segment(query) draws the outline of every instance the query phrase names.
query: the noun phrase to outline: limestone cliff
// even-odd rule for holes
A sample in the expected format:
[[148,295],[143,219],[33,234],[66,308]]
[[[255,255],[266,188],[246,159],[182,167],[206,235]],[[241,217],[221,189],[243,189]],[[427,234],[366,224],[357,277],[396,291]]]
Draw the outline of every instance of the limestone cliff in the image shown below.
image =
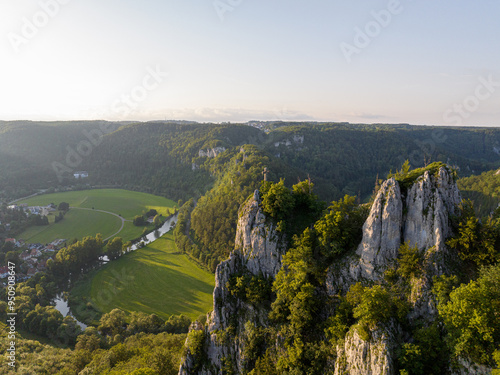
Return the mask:
[[[461,199],[459,191],[448,168],[442,167],[415,177],[391,178],[384,182],[377,194],[362,229],[362,240],[354,253],[337,260],[328,269],[326,279],[326,292],[333,299],[336,294],[345,295],[351,285],[360,281],[366,284],[376,283],[382,280],[385,271],[396,264],[401,244],[406,242],[418,249],[423,260],[423,271],[421,275],[411,280],[409,321],[430,322],[435,319],[437,312],[431,292],[433,276],[440,275],[447,271],[452,254],[446,245],[446,240],[452,233],[450,217],[455,214]],[[180,369],[180,374],[204,374],[243,373],[252,367],[248,365],[248,339],[256,327],[269,327],[269,305],[255,304],[233,293],[228,286],[235,278],[243,275],[273,280],[280,269],[287,245],[262,211],[258,190],[254,195],[240,209],[234,250],[229,259],[218,265],[216,272],[216,283],[213,295],[214,307],[205,326],[195,325],[191,328],[203,333],[202,355],[193,356],[189,351]],[[349,328],[347,335],[332,348],[325,373],[337,375],[387,374],[394,375],[398,374],[397,357],[401,344],[413,339],[392,317],[384,323],[379,324],[369,332],[370,339],[365,340],[354,325]],[[274,348],[278,356],[283,352],[279,334],[274,341],[263,344],[268,348]],[[469,371],[474,365],[461,364],[457,374]],[[472,373],[483,374],[478,366]],[[324,320],[329,316],[317,317]]]
[[363,340],[355,329],[351,329],[345,340],[344,345],[337,347],[337,357],[335,365],[335,375],[347,374],[352,375],[395,375],[395,352],[397,347],[399,330],[396,326],[392,324],[378,329],[371,333],[372,337],[370,341]]
[[[205,344],[206,357],[203,364],[198,364],[196,373],[203,374],[222,374],[224,366],[234,367],[240,374],[245,361],[244,353],[245,341],[249,327],[254,326],[264,327],[268,325],[268,311],[265,307],[256,305],[230,294],[227,285],[232,277],[244,274],[273,279],[281,267],[281,260],[286,248],[284,242],[272,223],[266,222],[266,217],[260,206],[259,192],[255,191],[254,196],[245,203],[240,209],[235,244],[235,249],[231,254],[229,259],[219,264],[215,274],[215,286],[213,294],[213,311],[209,314],[206,327],[197,326],[192,329],[204,330],[206,339]],[[189,352],[178,374],[192,374],[196,359]]]
[[[427,320],[433,320],[437,313],[434,301],[430,293],[433,276],[442,275],[448,264],[447,259],[450,255],[445,244],[446,239],[452,234],[450,216],[456,213],[456,209],[461,200],[460,194],[452,176],[447,169],[441,167],[435,175],[427,171],[411,183],[401,184],[393,178],[384,182],[377,194],[368,217],[363,227],[363,239],[354,256],[345,258],[340,266],[331,267],[327,280],[327,289],[331,295],[346,292],[352,284],[359,281],[370,282],[381,280],[385,271],[396,262],[400,245],[407,242],[413,247],[417,247],[423,257],[425,271],[419,279],[412,280],[411,301],[413,306],[409,319],[423,318]],[[337,348],[338,355],[335,373],[362,374],[394,374],[395,339],[399,330],[395,324],[372,333],[373,340],[365,343],[352,328],[346,339],[345,345]]]
[[363,236],[362,241],[357,250],[356,255],[344,260],[344,266],[332,268],[328,278],[329,282],[328,288],[331,294],[347,290],[349,286],[358,281],[365,280],[375,281],[380,280],[384,272],[397,258],[400,245],[407,242],[412,246],[416,246],[426,259],[426,267],[431,270],[432,275],[442,274],[445,263],[445,259],[447,255],[445,241],[451,234],[450,215],[455,214],[455,210],[461,199],[457,186],[449,172],[444,168],[440,168],[435,176],[427,171],[408,186],[401,187],[399,182],[392,178],[385,181],[378,192],[363,228]]

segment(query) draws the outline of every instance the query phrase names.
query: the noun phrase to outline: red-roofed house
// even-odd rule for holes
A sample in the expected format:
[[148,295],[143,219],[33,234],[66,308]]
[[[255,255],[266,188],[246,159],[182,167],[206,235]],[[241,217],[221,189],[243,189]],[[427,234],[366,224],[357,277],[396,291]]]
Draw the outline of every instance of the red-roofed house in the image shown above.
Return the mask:
[[28,261],[26,260],[31,259],[31,255],[30,254],[27,250],[23,252],[20,257],[23,261]]
[[38,271],[34,268],[30,268],[27,273],[27,276],[30,277],[34,276],[37,272]]
[[7,266],[3,266],[5,267],[0,267],[0,278],[4,278],[8,276],[9,274],[9,270]]
[[33,249],[30,254],[32,256],[30,257],[35,257],[35,258],[40,256],[42,255],[40,251],[41,250],[35,249]]

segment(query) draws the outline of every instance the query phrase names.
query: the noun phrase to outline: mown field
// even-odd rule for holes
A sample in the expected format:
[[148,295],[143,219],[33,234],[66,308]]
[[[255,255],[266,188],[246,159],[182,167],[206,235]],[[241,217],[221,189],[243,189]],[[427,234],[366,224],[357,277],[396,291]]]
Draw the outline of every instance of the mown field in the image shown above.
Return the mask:
[[49,243],[56,239],[65,239],[70,240],[74,238],[80,239],[86,236],[94,236],[98,233],[102,233],[103,239],[117,232],[121,226],[121,220],[115,216],[110,215],[102,212],[73,209],[67,212],[64,219],[55,225],[54,220],[54,216],[50,214],[50,224],[47,226],[35,226],[31,227],[22,233],[19,237],[30,243]]
[[[50,226],[31,227],[18,237],[29,242],[47,243],[59,238],[70,239],[76,238],[78,239],[99,233],[105,238],[115,234],[126,240],[137,238],[142,234],[143,228],[134,226],[131,221],[135,216],[151,209],[155,209],[165,216],[171,214],[176,206],[175,202],[165,198],[149,194],[118,189],[100,189],[96,190],[75,191],[43,195],[34,197],[16,203],[18,204],[25,203],[31,206],[43,206],[53,203],[57,205],[62,202],[67,202],[72,208],[61,222],[54,224],[54,214],[49,215]],[[122,225],[122,220],[118,217],[107,213],[96,211],[98,210],[107,211],[122,217],[125,221],[122,230],[118,233]]]
[[106,313],[115,308],[119,308],[126,312],[141,311],[149,314],[154,313],[166,320],[171,314],[183,314],[193,319],[212,310],[212,294],[214,286],[214,276],[193,263],[186,255],[178,252],[174,242],[173,233],[169,232],[156,241],[143,248],[128,254],[104,266],[99,270],[88,275],[84,281],[80,283],[71,290],[71,299],[81,301],[85,304],[89,302],[102,313]]

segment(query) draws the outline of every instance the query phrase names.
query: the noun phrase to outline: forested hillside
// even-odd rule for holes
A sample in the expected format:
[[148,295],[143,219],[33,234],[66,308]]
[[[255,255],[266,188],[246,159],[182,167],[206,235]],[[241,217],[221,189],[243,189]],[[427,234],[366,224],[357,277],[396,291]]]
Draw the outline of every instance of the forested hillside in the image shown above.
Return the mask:
[[[41,123],[27,122],[0,123],[0,189],[5,199],[27,194],[42,188],[61,188],[81,184],[96,186],[117,187],[148,192],[184,202],[194,197],[196,207],[186,219],[186,237],[181,241],[184,249],[214,272],[215,265],[226,257],[232,247],[235,233],[238,207],[260,184],[266,166],[269,180],[277,182],[283,177],[288,187],[301,180],[310,178],[315,186],[315,193],[325,202],[336,200],[347,194],[357,196],[358,201],[367,201],[375,188],[378,175],[381,179],[408,159],[413,167],[420,167],[433,161],[442,161],[456,167],[461,177],[499,167],[498,154],[500,150],[500,131],[496,129],[433,127],[377,124],[373,125],[338,123],[287,123],[283,122],[251,123],[262,129],[242,124],[205,124],[185,122],[111,123],[100,122]],[[87,171],[89,178],[75,180],[73,173],[80,170]]]
[[302,213],[315,212],[317,199],[305,181],[288,190],[282,183],[266,183],[240,207],[234,253],[217,267],[213,309],[206,324],[194,326],[189,334],[180,375],[203,374],[344,374],[357,375],[370,374],[431,375],[454,374],[489,374],[500,365],[500,322],[498,318],[500,295],[500,217],[496,215],[486,222],[480,222],[469,202],[462,202],[456,183],[456,172],[442,163],[433,163],[425,168],[414,170],[407,163],[384,182],[370,205],[357,205],[353,196],[332,203],[319,217],[312,214],[293,238],[286,234],[297,218],[297,204],[307,202],[298,211]]
[[472,200],[477,213],[482,217],[488,216],[491,214],[497,209],[500,202],[500,175],[499,170],[493,170],[491,171],[485,172],[480,175],[474,175],[462,178],[458,181],[458,185],[465,197]]

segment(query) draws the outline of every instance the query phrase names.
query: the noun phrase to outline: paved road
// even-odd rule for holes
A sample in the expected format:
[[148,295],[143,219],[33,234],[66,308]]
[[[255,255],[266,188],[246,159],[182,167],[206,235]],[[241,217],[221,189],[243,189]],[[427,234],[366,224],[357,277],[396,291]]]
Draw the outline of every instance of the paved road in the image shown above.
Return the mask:
[[10,205],[12,205],[17,202],[23,200],[40,195],[44,194],[46,190],[46,189],[44,190],[40,190],[42,191],[33,194],[26,197],[19,198],[8,203]]
[[87,208],[75,207],[70,207],[70,209],[74,209],[87,210],[91,211],[100,212],[112,215],[119,218],[121,221],[121,226],[119,230],[117,232],[110,236],[104,239],[104,241],[108,240],[114,237],[119,233],[120,233],[124,226],[124,223],[127,222],[131,222],[131,220],[127,220],[115,213],[103,210]]

